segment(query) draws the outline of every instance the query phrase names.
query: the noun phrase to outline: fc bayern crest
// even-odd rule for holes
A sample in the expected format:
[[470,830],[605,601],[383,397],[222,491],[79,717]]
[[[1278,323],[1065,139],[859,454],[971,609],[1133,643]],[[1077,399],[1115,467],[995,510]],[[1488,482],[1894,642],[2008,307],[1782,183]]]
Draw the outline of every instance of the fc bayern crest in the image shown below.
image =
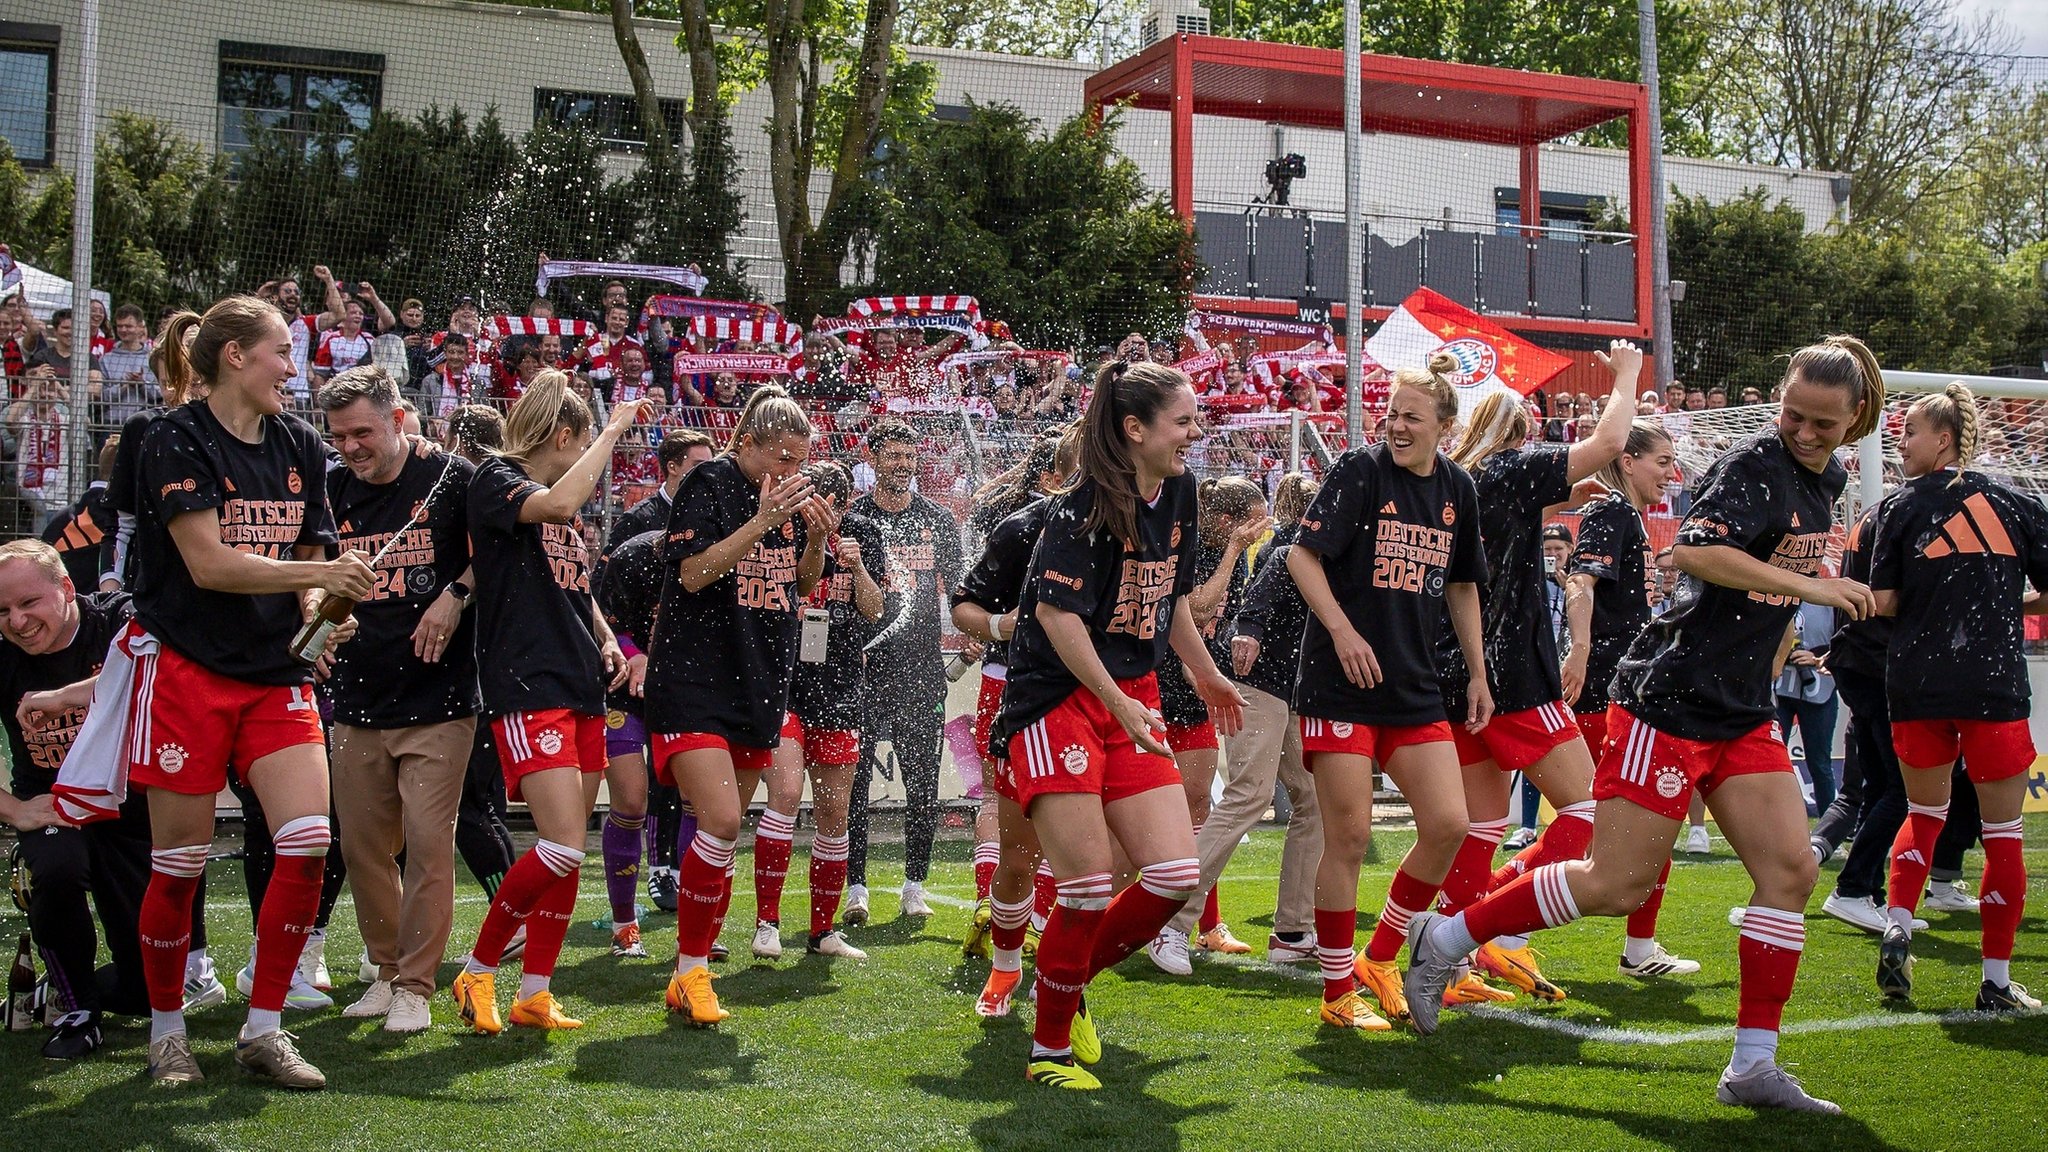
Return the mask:
[[1462,337],[1444,344],[1434,351],[1448,352],[1457,360],[1458,368],[1450,377],[1456,387],[1470,387],[1495,375],[1498,362],[1497,353],[1490,343],[1475,337]]

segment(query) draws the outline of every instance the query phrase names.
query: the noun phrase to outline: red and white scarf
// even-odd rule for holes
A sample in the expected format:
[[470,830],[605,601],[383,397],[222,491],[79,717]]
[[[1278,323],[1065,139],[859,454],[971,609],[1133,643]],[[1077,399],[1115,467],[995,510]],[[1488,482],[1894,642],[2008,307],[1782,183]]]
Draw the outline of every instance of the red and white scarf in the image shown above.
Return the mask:
[[604,276],[626,279],[651,280],[678,285],[695,294],[700,294],[710,281],[694,267],[670,267],[638,264],[564,260],[552,260],[540,265],[535,284],[535,295],[546,296],[552,279],[573,277]]
[[974,297],[962,295],[899,295],[858,299],[851,302],[846,313],[850,317],[868,317],[880,314],[964,313],[972,324],[982,321],[980,306]]
[[691,318],[691,330],[701,340],[709,342],[734,341],[788,345],[799,345],[804,337],[800,326],[783,319],[742,319],[718,316],[700,315]]
[[500,314],[487,317],[481,327],[500,336],[523,335],[553,335],[583,338],[593,335],[598,328],[588,321],[558,318],[540,318]]

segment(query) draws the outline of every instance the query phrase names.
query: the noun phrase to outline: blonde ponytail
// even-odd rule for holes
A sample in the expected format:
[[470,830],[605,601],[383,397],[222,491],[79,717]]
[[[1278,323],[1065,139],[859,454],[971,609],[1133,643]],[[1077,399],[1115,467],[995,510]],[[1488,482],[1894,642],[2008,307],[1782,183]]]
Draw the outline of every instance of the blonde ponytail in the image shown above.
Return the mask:
[[807,441],[813,436],[813,428],[801,406],[780,386],[763,385],[756,388],[745,405],[725,447],[727,454],[736,451],[740,438],[747,437],[755,447],[761,447],[790,435],[800,436]]
[[1460,369],[1456,357],[1447,351],[1439,350],[1431,355],[1425,368],[1406,367],[1395,371],[1390,393],[1405,388],[1419,389],[1427,394],[1433,402],[1439,421],[1448,423],[1456,418],[1458,407],[1457,392],[1450,377]]
[[1937,428],[1950,433],[1955,457],[1955,475],[1950,482],[1951,487],[1961,483],[1963,474],[1976,455],[1981,439],[1981,415],[1973,391],[1963,381],[1951,381],[1940,393],[1923,396],[1911,405],[1909,412],[1929,421]]
[[1497,391],[1483,399],[1474,411],[1468,426],[1449,455],[1451,460],[1469,471],[1493,456],[1527,440],[1532,429],[1525,402],[1519,394],[1507,391]]
[[537,374],[521,396],[512,405],[505,416],[502,447],[485,449],[492,455],[513,461],[523,469],[531,469],[530,456],[551,441],[560,428],[567,427],[578,437],[588,432],[594,422],[590,409],[580,396],[569,390],[569,377],[564,371],[548,369]]

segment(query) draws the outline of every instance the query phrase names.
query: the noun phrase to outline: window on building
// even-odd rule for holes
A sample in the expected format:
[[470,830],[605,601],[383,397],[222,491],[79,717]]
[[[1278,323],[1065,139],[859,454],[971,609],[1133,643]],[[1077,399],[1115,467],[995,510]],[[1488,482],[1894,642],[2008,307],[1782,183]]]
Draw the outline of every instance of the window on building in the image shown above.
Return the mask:
[[[1606,211],[1608,201],[1604,197],[1546,191],[1541,193],[1541,225],[1554,230],[1553,234],[1563,235],[1580,233],[1591,229],[1594,220]],[[1496,222],[1502,235],[1521,228],[1520,188],[1496,188]]]
[[[629,95],[536,88],[534,94],[534,122],[581,127],[593,132],[613,151],[636,151],[644,148],[645,132],[637,101]],[[680,146],[686,142],[686,102],[681,99],[660,99],[659,103],[671,142]]]
[[380,106],[385,57],[375,54],[285,47],[222,41],[219,48],[219,148],[229,154],[245,151],[265,129],[295,134],[309,144],[317,132],[328,130],[355,131],[363,129]]
[[0,134],[23,167],[45,168],[54,161],[56,56],[60,30],[57,26],[0,21]]

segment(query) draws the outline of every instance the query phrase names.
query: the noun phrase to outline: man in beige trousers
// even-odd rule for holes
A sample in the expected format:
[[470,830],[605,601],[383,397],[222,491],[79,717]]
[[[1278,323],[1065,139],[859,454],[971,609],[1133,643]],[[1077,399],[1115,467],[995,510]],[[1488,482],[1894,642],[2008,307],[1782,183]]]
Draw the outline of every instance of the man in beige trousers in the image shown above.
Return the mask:
[[384,1030],[403,1033],[427,1029],[435,979],[452,925],[454,828],[476,723],[477,681],[469,613],[467,493],[473,467],[460,458],[427,449],[401,432],[404,414],[395,381],[381,369],[363,366],[338,373],[318,394],[330,434],[347,467],[331,469],[326,480],[342,547],[371,556],[403,534],[375,565],[376,590],[355,608],[356,635],[333,651],[328,689],[336,717],[331,739],[333,796],[361,934],[377,977],[344,1016],[384,1019]]
[[[1302,761],[1299,724],[1290,707],[1307,609],[1285,568],[1285,545],[1261,557],[1235,625],[1231,671],[1246,701],[1243,728],[1223,743],[1228,778],[1197,838],[1202,893],[1215,884],[1238,844],[1272,803],[1276,778],[1287,790],[1292,808],[1283,848],[1273,933],[1268,942],[1268,959],[1275,962],[1314,962],[1313,904],[1315,875],[1322,850],[1322,828],[1312,780]],[[1204,902],[1200,895],[1190,901],[1168,926],[1185,934],[1194,928]]]

